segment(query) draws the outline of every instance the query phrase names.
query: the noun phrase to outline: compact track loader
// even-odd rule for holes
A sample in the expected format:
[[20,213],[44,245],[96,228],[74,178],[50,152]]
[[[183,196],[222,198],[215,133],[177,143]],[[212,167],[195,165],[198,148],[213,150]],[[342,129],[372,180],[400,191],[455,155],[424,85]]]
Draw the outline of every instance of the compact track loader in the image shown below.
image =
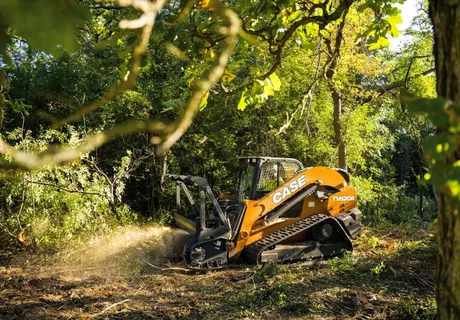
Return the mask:
[[[339,255],[345,251],[352,251],[352,240],[361,234],[361,223],[362,215],[357,206],[356,191],[348,186],[349,178],[347,171],[322,167],[305,168],[298,160],[287,158],[257,157],[240,158],[235,195],[215,197],[206,179],[198,176],[168,175],[176,184],[176,207],[175,220],[176,224],[192,233],[183,251],[185,261],[191,268],[220,268],[232,261],[243,261],[250,264],[258,264],[270,261],[281,262],[312,258],[320,258]],[[189,210],[183,210],[185,206],[181,201],[182,193],[187,197]],[[195,188],[200,197],[196,203],[189,188]]]

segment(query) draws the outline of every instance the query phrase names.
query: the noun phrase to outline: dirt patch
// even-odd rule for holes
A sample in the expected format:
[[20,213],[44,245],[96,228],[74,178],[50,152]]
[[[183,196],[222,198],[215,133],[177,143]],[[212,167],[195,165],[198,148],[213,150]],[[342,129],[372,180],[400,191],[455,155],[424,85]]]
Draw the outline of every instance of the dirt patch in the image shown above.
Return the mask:
[[171,253],[183,234],[169,229],[129,228],[105,238],[96,239],[84,246],[74,247],[46,258],[28,254],[13,257],[7,267],[0,267],[0,319],[429,319],[434,317],[434,273],[435,249],[431,234],[425,231],[411,232],[370,229],[357,241],[355,253],[345,258],[332,261],[315,261],[286,265],[267,265],[263,268],[259,267],[248,268],[236,266],[217,271],[199,272],[188,269]]

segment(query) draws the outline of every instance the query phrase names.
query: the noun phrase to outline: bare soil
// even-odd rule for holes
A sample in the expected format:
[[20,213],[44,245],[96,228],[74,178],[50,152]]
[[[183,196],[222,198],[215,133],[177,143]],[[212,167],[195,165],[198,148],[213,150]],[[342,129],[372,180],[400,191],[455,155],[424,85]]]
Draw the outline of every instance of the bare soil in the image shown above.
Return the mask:
[[203,272],[189,270],[173,252],[184,236],[181,231],[164,228],[121,228],[117,233],[55,253],[13,252],[0,249],[0,319],[434,319],[436,311],[434,301],[434,268],[436,251],[432,233],[423,229],[407,230],[403,227],[380,229],[366,228],[364,234],[355,243],[354,254],[337,259],[278,265],[270,264],[258,267],[230,266],[222,270]]

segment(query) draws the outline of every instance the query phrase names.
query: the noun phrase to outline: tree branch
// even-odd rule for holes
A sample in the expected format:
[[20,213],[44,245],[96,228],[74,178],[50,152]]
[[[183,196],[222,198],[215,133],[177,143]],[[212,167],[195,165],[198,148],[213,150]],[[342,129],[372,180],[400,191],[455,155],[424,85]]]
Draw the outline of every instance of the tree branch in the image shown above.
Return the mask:
[[409,76],[413,61],[416,59],[421,58],[426,58],[430,56],[426,55],[423,55],[425,56],[414,56],[410,58],[409,66],[408,67],[406,73],[404,84],[407,88],[408,79],[409,81]]
[[[296,30],[301,27],[310,23],[315,23],[319,25],[320,29],[322,29],[330,22],[338,20],[347,9],[353,4],[354,0],[348,0],[344,1],[341,1],[338,7],[331,14],[327,14],[327,10],[323,10],[324,15],[320,16],[316,15],[303,17],[302,19],[295,22],[286,30],[282,38],[275,43],[272,39],[262,36],[255,31],[249,32],[248,33],[259,37],[267,41],[269,45],[276,45],[277,49],[274,51],[275,57],[272,67],[264,74],[256,78],[257,79],[264,80],[276,71],[281,66],[282,60],[282,54],[285,46]],[[255,80],[249,82],[246,84],[233,90],[225,92],[228,94],[233,94],[238,93],[252,86],[255,82]],[[263,32],[266,28],[259,30]],[[327,5],[328,1],[322,4]],[[270,28],[266,29],[270,31]],[[310,12],[312,12],[310,7]]]
[[98,9],[115,10],[121,10],[126,8],[122,6],[113,5],[109,6],[102,5],[99,5],[97,6],[91,6],[87,8],[92,9]]
[[62,147],[56,150],[43,152],[35,154],[31,153],[27,153],[16,150],[0,137],[0,152],[11,157],[14,162],[9,164],[2,164],[1,167],[5,168],[33,170],[39,169],[45,166],[53,164],[65,164],[80,158],[81,154],[84,154],[93,150],[112,140],[124,135],[142,132],[147,132],[155,134],[168,134],[174,131],[175,128],[160,121],[131,121],[93,135],[87,137],[86,141],[80,145],[74,148],[70,148]]
[[25,179],[25,181],[29,183],[34,184],[49,186],[65,191],[71,193],[76,193],[92,195],[97,195],[106,198],[106,195],[96,192],[88,192],[86,191],[69,189],[55,184],[45,182],[29,180],[30,179]]
[[311,104],[313,100],[313,91],[315,86],[322,77],[324,76],[325,70],[324,68],[321,68],[321,62],[322,52],[319,44],[319,50],[318,59],[314,78],[312,82],[308,85],[307,89],[303,95],[302,101],[297,104],[296,109],[292,115],[287,117],[287,120],[285,124],[279,128],[278,135],[282,133],[288,129],[291,123],[295,117],[298,111],[301,111],[300,114],[302,116],[307,103],[307,99],[309,99],[309,104],[307,112],[306,120],[307,128],[307,133],[309,136],[310,132],[308,125],[308,114]]
[[84,158],[83,161],[91,165],[106,181],[110,187],[110,196],[113,200],[115,198],[114,193],[114,184],[106,174],[92,161],[88,159]]
[[380,97],[384,94],[394,89],[399,88],[403,86],[407,83],[408,79],[413,79],[433,73],[436,69],[433,67],[421,73],[417,74],[413,76],[393,83],[385,87],[383,87],[378,90],[377,91],[378,95],[376,98],[370,97],[366,98],[361,101],[361,105],[369,102],[375,99]]

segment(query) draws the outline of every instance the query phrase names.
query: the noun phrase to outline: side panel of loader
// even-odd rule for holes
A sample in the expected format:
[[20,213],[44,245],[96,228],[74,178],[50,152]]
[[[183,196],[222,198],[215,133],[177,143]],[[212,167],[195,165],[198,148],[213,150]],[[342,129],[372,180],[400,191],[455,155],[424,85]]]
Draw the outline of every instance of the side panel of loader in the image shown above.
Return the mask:
[[[336,216],[342,214],[346,215],[351,210],[356,208],[356,191],[348,187],[348,184],[340,173],[333,169],[322,167],[314,167],[302,171],[280,186],[269,193],[264,197],[258,200],[245,200],[246,212],[236,237],[235,247],[230,251],[229,257],[239,255],[250,245],[265,238],[281,229],[289,230],[289,226],[297,222],[319,214],[327,216]],[[348,243],[349,234],[338,229],[344,242]],[[344,227],[343,221],[339,218],[338,222]],[[284,208],[291,206],[286,211]]]

